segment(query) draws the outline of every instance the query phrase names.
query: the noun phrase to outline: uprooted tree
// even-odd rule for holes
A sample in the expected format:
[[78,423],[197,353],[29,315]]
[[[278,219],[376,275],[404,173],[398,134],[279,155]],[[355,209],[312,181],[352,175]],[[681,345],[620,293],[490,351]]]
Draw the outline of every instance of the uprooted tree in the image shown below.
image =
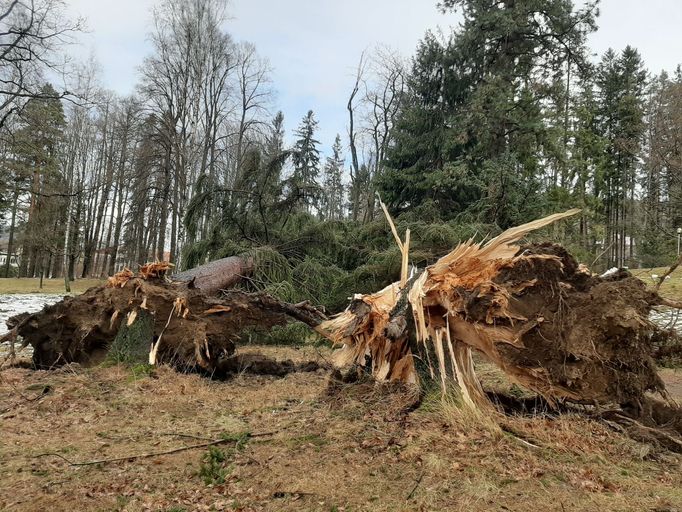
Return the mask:
[[45,308],[43,312],[11,318],[9,338],[20,336],[34,347],[34,365],[45,368],[73,361],[91,363],[102,359],[122,331],[144,320],[150,325],[141,341],[152,362],[219,373],[234,355],[236,338],[247,326],[269,327],[286,323],[290,318],[302,321],[341,348],[334,356],[338,365],[355,364],[369,369],[375,379],[418,383],[420,379],[415,359],[426,361],[427,375],[439,379],[445,391],[449,379],[457,380],[466,404],[479,410],[491,406],[474,370],[473,351],[482,353],[513,381],[541,395],[551,405],[574,403],[593,406],[607,421],[616,422],[641,438],[653,438],[675,451],[682,451],[682,414],[666,392],[653,359],[652,336],[657,327],[648,320],[649,311],[657,305],[678,306],[624,271],[603,278],[592,274],[561,247],[553,244],[515,245],[526,233],[577,213],[575,209],[510,229],[484,244],[467,241],[426,269],[408,274],[409,233],[403,243],[390,223],[404,258],[401,280],[374,294],[355,296],[346,311],[330,319],[307,303],[289,304],[265,294],[249,294],[233,290],[216,295],[216,291],[234,284],[236,275],[252,270],[252,260],[228,258],[180,275],[180,280],[172,281],[165,276],[169,265],[157,263],[143,267],[139,273],[125,272],[116,275],[109,283]]

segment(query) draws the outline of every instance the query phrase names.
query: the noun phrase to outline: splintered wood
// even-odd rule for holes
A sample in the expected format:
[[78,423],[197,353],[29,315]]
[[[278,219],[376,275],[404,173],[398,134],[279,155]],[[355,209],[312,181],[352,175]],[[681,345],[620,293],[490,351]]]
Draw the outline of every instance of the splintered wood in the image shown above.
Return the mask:
[[138,277],[147,280],[154,278],[163,278],[168,271],[172,269],[174,265],[166,261],[155,261],[141,266],[136,276],[130,269],[126,268],[112,276],[108,278],[107,286],[117,288],[122,288],[133,278]]
[[[369,365],[376,379],[415,383],[419,381],[415,360],[418,356],[432,377],[438,377],[445,391],[450,380],[458,383],[466,403],[473,407],[487,406],[489,402],[475,373],[472,351],[478,351],[498,366],[514,381],[540,394],[551,403],[563,400],[585,403],[641,404],[645,393],[651,391],[666,395],[650,355],[650,336],[654,327],[647,319],[650,307],[661,303],[661,298],[637,279],[627,275],[615,280],[602,279],[587,272],[560,246],[545,244],[520,247],[516,243],[529,232],[577,214],[580,210],[570,210],[510,229],[486,243],[465,242],[427,268],[413,280],[393,284],[375,294],[355,296],[347,310],[319,326],[334,343],[343,346],[336,356],[337,364]],[[413,328],[406,317],[411,311]]]

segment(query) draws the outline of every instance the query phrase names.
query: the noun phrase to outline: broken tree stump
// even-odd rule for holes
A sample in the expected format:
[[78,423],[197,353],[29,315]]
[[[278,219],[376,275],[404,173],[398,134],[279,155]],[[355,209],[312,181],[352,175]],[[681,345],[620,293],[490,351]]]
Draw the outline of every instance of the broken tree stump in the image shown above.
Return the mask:
[[[682,440],[682,414],[667,393],[654,363],[652,337],[657,328],[647,317],[654,306],[671,303],[625,271],[606,279],[593,275],[563,248],[549,243],[520,246],[514,244],[528,232],[578,212],[573,210],[510,229],[484,245],[470,241],[461,244],[406,285],[395,283],[376,293],[356,296],[347,310],[318,328],[342,348],[335,357],[339,364],[355,364],[369,368],[376,380],[418,382],[419,378],[414,361],[416,355],[427,362],[432,377],[440,379],[444,393],[448,388],[448,381],[457,382],[467,405],[479,409],[491,406],[475,373],[472,351],[482,353],[514,382],[539,394],[550,404],[568,402],[594,406],[598,409],[616,406],[620,416],[634,419],[642,425]],[[651,394],[657,394],[663,401],[653,401]],[[409,302],[409,313],[399,304]],[[407,347],[411,337],[418,342]],[[666,442],[666,447],[677,446],[674,442]],[[671,416],[679,418],[674,422],[668,421]]]

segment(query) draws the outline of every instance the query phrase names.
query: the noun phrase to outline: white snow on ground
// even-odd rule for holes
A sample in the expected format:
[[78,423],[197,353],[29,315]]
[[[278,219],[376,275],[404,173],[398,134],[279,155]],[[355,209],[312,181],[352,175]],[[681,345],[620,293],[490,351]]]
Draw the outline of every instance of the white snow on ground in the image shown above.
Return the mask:
[[678,334],[682,335],[682,313],[678,310],[665,307],[659,307],[657,312],[656,309],[650,313],[649,318],[651,321],[660,327],[665,328],[673,328]]
[[5,334],[8,330],[5,324],[6,320],[12,316],[24,312],[30,313],[40,311],[45,305],[54,304],[63,298],[63,295],[53,294],[16,294],[0,295],[0,335]]
[[[0,294],[0,336],[8,331],[7,327],[5,323],[7,319],[19,313],[26,312],[30,313],[39,311],[46,305],[55,303],[62,299],[63,295],[55,294]],[[9,343],[2,343],[0,346],[0,356],[4,356],[9,349]],[[31,351],[30,345],[24,350],[24,354],[30,355]]]
[[[28,312],[30,313],[39,311],[46,305],[54,304],[63,298],[63,295],[55,294],[14,294],[4,295],[0,294],[0,336],[8,331],[5,321],[10,317],[23,312]],[[658,311],[653,311],[650,315],[650,319],[656,324],[665,328],[674,328],[678,333],[682,334],[682,315],[679,311],[661,307]],[[8,350],[9,344],[0,344],[0,356]]]

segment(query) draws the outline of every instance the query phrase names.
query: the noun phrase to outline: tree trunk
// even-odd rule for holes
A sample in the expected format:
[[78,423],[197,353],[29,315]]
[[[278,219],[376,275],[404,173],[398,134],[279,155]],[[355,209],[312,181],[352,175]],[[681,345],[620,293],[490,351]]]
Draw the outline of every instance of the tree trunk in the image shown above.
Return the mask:
[[[0,343],[10,336],[19,335],[34,348],[33,361],[37,368],[50,368],[71,362],[90,365],[100,363],[113,347],[119,360],[121,344],[128,345],[138,359],[140,350],[148,351],[151,362],[160,363],[165,362],[181,369],[197,369],[212,373],[219,371],[235,350],[234,342],[244,328],[251,326],[265,328],[287,323],[292,318],[316,328],[325,318],[322,313],[306,304],[288,304],[267,295],[231,291],[218,298],[212,292],[239,280],[252,266],[251,261],[227,258],[182,274],[183,281],[170,283],[165,277],[165,268],[161,270],[154,264],[143,267],[137,276],[119,274],[107,284],[91,288],[80,296],[70,297],[35,314],[21,314],[7,321],[11,332],[0,339]],[[140,317],[150,326],[130,329]]]
[[213,261],[200,266],[174,275],[173,280],[178,282],[193,283],[193,286],[200,289],[206,293],[211,294],[234,287],[242,278],[250,275],[254,269],[254,264],[253,259],[234,256]]

